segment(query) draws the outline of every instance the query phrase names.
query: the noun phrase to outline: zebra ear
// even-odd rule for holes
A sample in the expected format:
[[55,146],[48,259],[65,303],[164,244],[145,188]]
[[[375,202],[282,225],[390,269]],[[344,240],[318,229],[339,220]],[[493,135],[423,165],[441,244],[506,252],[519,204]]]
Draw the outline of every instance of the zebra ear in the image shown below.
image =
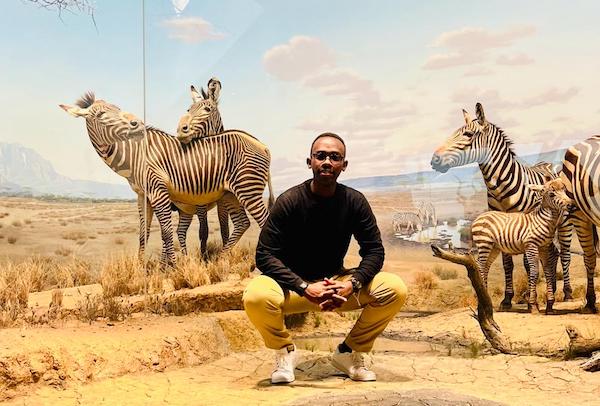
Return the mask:
[[89,110],[86,108],[81,108],[77,106],[68,105],[60,104],[59,106],[68,113],[75,117],[87,117],[89,114]]
[[202,100],[202,96],[200,94],[195,88],[192,84],[191,87],[191,92],[193,103],[197,103]]
[[485,114],[481,103],[478,102],[476,105],[476,116],[479,123],[479,124],[483,126],[484,125],[487,123],[485,116]]
[[467,125],[471,123],[472,121],[472,119],[469,114],[464,108],[463,110],[462,110],[465,121],[465,122]]
[[213,100],[214,102],[218,102],[218,100],[222,86],[220,81],[216,78],[214,77],[209,80],[207,85],[209,98]]

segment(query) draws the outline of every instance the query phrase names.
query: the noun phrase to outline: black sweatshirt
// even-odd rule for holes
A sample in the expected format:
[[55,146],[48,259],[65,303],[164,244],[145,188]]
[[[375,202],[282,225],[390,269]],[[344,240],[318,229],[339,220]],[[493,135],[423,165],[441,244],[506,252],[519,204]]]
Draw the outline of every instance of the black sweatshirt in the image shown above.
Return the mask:
[[314,194],[310,189],[311,179],[288,190],[278,197],[260,234],[256,252],[256,264],[261,272],[277,281],[282,288],[292,290],[301,295],[305,292],[299,288],[303,281],[317,281],[340,273],[352,234],[360,245],[359,253],[362,259],[354,275],[363,285],[367,285],[381,269],[384,259],[384,249],[374,215],[367,200],[360,192],[338,183],[334,196],[325,198]]

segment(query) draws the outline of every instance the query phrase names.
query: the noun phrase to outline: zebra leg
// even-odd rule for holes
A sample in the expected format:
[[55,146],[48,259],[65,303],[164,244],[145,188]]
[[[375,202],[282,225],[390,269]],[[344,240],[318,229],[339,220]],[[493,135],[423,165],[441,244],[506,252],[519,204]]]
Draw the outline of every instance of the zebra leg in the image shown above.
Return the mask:
[[223,251],[227,251],[237,244],[244,233],[250,226],[250,222],[243,207],[239,206],[234,210],[230,209],[229,213],[230,213],[234,225],[234,229],[232,234],[227,243],[223,248]]
[[513,281],[512,277],[513,277],[514,264],[513,263],[512,256],[508,254],[502,253],[502,257],[505,279],[505,296],[500,305],[500,311],[506,311],[512,309],[512,299],[514,295]]
[[569,271],[571,259],[571,255],[570,250],[573,232],[573,225],[568,215],[565,215],[557,231],[560,249],[560,256],[563,273],[563,283],[564,301],[569,301],[573,300],[571,283],[570,282],[570,273]]
[[207,211],[207,206],[202,205],[196,207],[196,215],[199,221],[199,230],[200,252],[202,257],[206,257],[207,253],[207,243],[209,232],[208,226]]
[[138,206],[138,210],[140,221],[139,235],[139,239],[138,260],[142,261],[144,257],[145,253],[145,246],[150,234],[150,229],[152,221],[153,211],[152,207],[149,202],[146,201],[142,195],[139,195],[137,200]]
[[178,239],[181,249],[182,255],[187,255],[187,246],[186,244],[187,232],[192,222],[193,216],[183,212],[184,211],[179,211],[179,217],[177,229],[177,233]]
[[594,233],[594,226],[579,209],[574,215],[573,222],[580,244],[584,253],[584,262],[586,270],[587,280],[586,304],[582,310],[585,313],[596,313],[596,297],[594,287],[594,276],[596,264],[596,255]]
[[[229,212],[230,210],[226,201],[225,202],[225,197],[217,201],[217,208],[218,216],[220,227],[220,231],[222,239],[222,246],[225,247],[229,239]],[[239,206],[239,203],[236,204]]]
[[537,303],[537,291],[538,267],[539,258],[538,251],[538,247],[533,244],[528,244],[526,247],[526,253],[525,255],[530,268],[529,279],[529,293],[528,308],[531,313],[539,313],[539,309]]
[[163,248],[161,258],[161,266],[163,269],[168,266],[175,266],[176,263],[173,242],[173,235],[171,213],[171,205],[167,191],[161,188],[162,189],[155,190],[150,198],[151,202],[160,225],[163,244]]
[[[248,188],[243,188],[244,178],[230,185],[230,186],[234,195],[245,209],[249,212],[251,216],[258,224],[262,228],[267,219],[269,212],[263,201],[262,194],[264,187],[259,189],[254,189],[248,192]],[[252,181],[251,177],[248,181]]]
[[555,297],[554,295],[556,287],[556,267],[558,258],[557,255],[552,253],[553,242],[548,246],[539,248],[539,256],[545,276],[546,282],[546,307],[545,314],[554,314],[553,305],[555,301]]
[[[554,275],[552,282],[552,288],[553,294],[555,293],[557,288],[556,273],[558,262],[559,256],[560,258],[560,253],[553,241],[549,246],[546,247],[547,251],[547,256],[548,266],[550,266]],[[541,256],[541,252],[540,255]]]
[[[527,277],[528,282],[529,281],[531,276],[531,268],[526,254],[524,254],[523,257],[523,265],[525,269]],[[528,304],[529,302],[529,296],[530,292],[527,288],[524,299]],[[537,276],[536,278],[536,283],[537,281]]]

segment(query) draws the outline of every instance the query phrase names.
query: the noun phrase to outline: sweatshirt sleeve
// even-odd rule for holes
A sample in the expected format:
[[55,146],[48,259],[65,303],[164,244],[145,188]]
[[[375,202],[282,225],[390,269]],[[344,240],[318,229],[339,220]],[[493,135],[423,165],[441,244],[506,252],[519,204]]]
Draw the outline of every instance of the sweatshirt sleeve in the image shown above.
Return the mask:
[[302,296],[305,292],[299,287],[304,281],[282,262],[284,250],[286,246],[288,233],[292,231],[289,228],[289,221],[293,207],[290,199],[286,196],[282,194],[276,201],[271,210],[268,218],[260,233],[256,251],[256,264],[258,268],[263,274],[272,278],[283,288],[292,290]]
[[359,253],[362,259],[354,275],[364,286],[369,283],[377,273],[381,270],[384,260],[384,248],[381,240],[380,231],[376,223],[376,219],[368,202],[362,194],[358,194],[357,209],[356,213],[357,217],[354,227],[353,234],[358,243],[360,248]]

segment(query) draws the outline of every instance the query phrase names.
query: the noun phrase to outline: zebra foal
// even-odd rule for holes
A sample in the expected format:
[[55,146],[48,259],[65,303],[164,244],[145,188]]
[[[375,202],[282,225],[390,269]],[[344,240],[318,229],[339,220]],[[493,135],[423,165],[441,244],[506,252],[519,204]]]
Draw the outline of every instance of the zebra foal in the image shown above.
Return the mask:
[[[444,173],[453,167],[458,167],[473,163],[478,163],[487,189],[487,201],[489,210],[505,212],[526,212],[535,206],[537,200],[534,192],[525,185],[531,184],[542,185],[550,179],[557,177],[549,169],[549,164],[541,163],[531,166],[520,161],[512,148],[512,142],[502,129],[487,120],[482,105],[477,102],[475,120],[463,109],[465,125],[457,129],[434,153],[431,160],[432,169]],[[561,263],[563,270],[563,288],[565,300],[572,299],[572,290],[569,277],[570,253],[573,225],[578,225],[565,215],[558,229]],[[503,265],[505,272],[505,297],[500,306],[502,310],[510,309],[512,298],[514,294],[512,276],[514,266],[511,255],[503,253]],[[524,257],[525,268],[529,269],[526,257]],[[576,228],[579,237],[581,230]],[[551,249],[556,250],[552,244]]]
[[487,280],[490,266],[500,253],[512,255],[525,254],[530,268],[528,285],[529,295],[528,309],[532,312],[538,312],[536,285],[538,277],[538,265],[541,260],[546,280],[546,290],[547,302],[546,313],[553,313],[552,307],[554,302],[554,289],[557,257],[550,248],[552,246],[557,227],[562,220],[564,212],[571,208],[572,200],[568,198],[564,190],[564,183],[559,179],[554,179],[543,185],[529,185],[530,190],[542,194],[539,203],[531,211],[524,213],[510,213],[495,211],[487,211],[477,217],[472,224],[473,245],[477,248],[477,258],[478,268],[487,289]]

